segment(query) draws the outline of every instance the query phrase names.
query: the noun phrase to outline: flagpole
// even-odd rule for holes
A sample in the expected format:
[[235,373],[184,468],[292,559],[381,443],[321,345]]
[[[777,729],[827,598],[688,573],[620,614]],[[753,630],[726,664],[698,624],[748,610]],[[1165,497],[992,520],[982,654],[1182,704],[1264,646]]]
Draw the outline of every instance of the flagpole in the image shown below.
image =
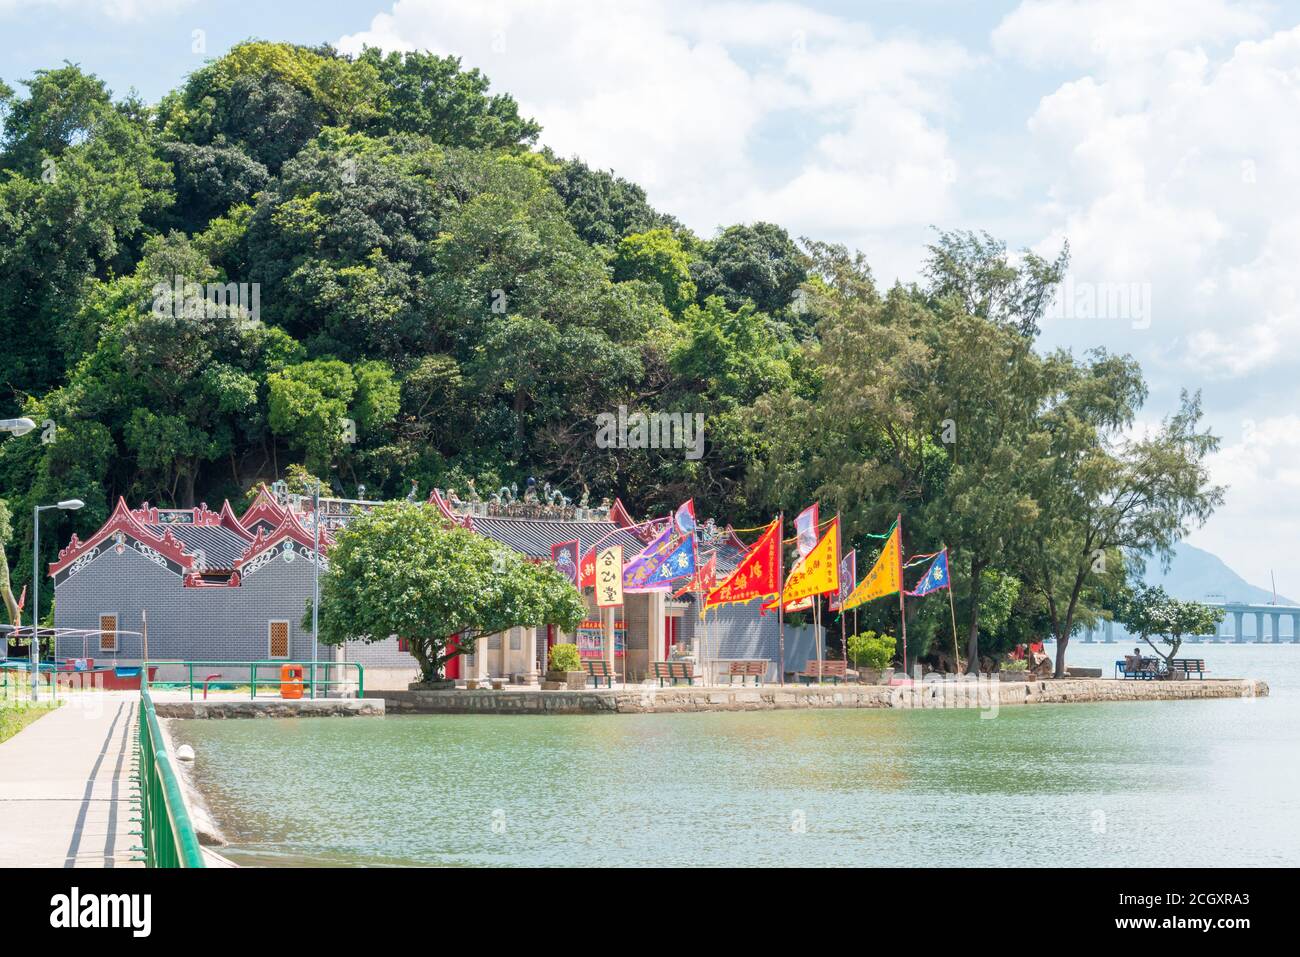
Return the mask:
[[[837,508],[836,519],[836,528],[835,573],[837,588],[835,595],[838,604],[840,593],[840,583],[839,578],[842,568],[843,529],[840,510]],[[848,657],[846,636],[844,632],[844,617],[842,608],[840,612],[841,626],[841,652],[847,673],[848,667]]]
[[903,542],[901,520],[901,513],[899,513],[896,522],[898,529],[899,540],[897,552],[898,556],[898,570],[899,598],[902,640],[903,644],[903,655],[904,675],[908,675],[907,630],[904,596],[903,561]]
[[778,679],[780,684],[784,686],[785,664],[785,657],[783,615],[783,582],[784,578],[783,569],[783,531],[783,512],[778,514],[777,562],[778,606],[778,642],[779,670]]
[[[961,675],[961,666],[956,624],[955,619],[955,609],[953,597],[952,577],[952,564],[950,560],[945,560],[947,571],[947,589],[949,593],[950,614],[951,618],[955,658],[954,664],[957,674]],[[946,545],[942,544],[942,551],[947,559]]]

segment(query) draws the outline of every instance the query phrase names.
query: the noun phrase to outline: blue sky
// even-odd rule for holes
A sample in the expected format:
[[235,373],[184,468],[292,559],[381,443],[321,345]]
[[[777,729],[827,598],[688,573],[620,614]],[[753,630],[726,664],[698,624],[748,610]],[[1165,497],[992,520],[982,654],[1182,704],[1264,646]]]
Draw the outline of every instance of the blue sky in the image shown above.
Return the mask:
[[1227,505],[1189,540],[1220,555],[1248,579],[1264,585],[1275,567],[1280,592],[1300,595],[1300,571],[1284,561],[1290,543],[1300,536],[1300,417],[1292,401],[1300,373],[1300,295],[1295,276],[1300,240],[1300,4],[1192,0],[1045,0],[740,3],[721,0],[520,0],[264,3],[187,0],[0,0],[0,77],[10,83],[67,58],[100,75],[119,94],[133,87],[153,101],[205,61],[245,37],[334,44],[350,52],[365,43],[457,54],[486,73],[544,125],[543,142],[639,181],[655,203],[706,236],[727,223],[766,218],[800,234],[862,248],[882,282],[913,279],[932,227],[986,229],[1013,245],[1051,253],[1068,237],[1073,253],[1069,304],[1045,325],[1043,344],[1133,352],[1152,384],[1142,428],[1173,410],[1180,388],[1203,389],[1208,421],[1224,441],[1213,474],[1230,488]]

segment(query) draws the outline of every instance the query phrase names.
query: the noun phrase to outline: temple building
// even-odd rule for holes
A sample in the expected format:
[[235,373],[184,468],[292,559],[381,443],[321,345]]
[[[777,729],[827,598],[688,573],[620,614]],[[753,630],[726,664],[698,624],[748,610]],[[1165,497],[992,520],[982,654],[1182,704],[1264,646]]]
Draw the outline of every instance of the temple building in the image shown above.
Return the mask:
[[[318,514],[309,498],[290,495],[279,482],[273,489],[261,488],[252,504],[238,517],[227,501],[217,512],[204,505],[191,509],[131,508],[121,499],[103,527],[83,541],[74,536],[48,569],[55,588],[55,628],[95,631],[98,637],[58,637],[54,654],[60,659],[88,657],[127,665],[150,661],[310,661],[313,656],[311,631],[302,623],[313,591],[313,563],[327,570],[329,543],[350,518],[379,504],[363,500],[321,499]],[[706,624],[700,620],[694,593],[675,598],[664,590],[628,593],[614,616],[616,669],[634,682],[649,675],[651,662],[689,655],[698,661],[754,657],[770,661],[769,678],[776,679],[777,622],[759,614],[757,603],[711,610]],[[504,488],[483,501],[474,493],[464,502],[452,491],[434,490],[428,499],[449,522],[493,539],[535,561],[552,561],[552,547],[577,540],[581,556],[598,545],[622,544],[626,560],[655,538],[666,521],[636,523],[619,501],[595,507],[574,504],[549,488],[540,496],[530,487],[523,498]],[[475,652],[448,663],[448,678],[535,683],[546,666],[547,649],[559,641],[575,641],[584,657],[605,654],[605,626],[590,588],[584,590],[590,612],[575,634],[526,624],[480,639]],[[400,635],[381,642],[317,647],[318,661],[349,661],[364,665],[367,690],[403,689],[419,672]],[[699,552],[716,555],[720,576],[733,569],[746,548],[733,532],[708,522],[699,528]],[[811,635],[788,629],[785,653],[787,671],[801,667],[812,646]],[[320,514],[319,555],[315,519]]]

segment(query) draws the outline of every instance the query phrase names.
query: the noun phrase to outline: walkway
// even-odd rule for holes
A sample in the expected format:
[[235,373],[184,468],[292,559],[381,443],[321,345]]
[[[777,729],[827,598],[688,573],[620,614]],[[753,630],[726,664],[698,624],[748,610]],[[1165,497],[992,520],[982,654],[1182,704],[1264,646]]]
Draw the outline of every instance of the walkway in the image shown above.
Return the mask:
[[108,867],[141,866],[131,848],[140,844],[140,838],[127,833],[140,828],[129,819],[139,816],[130,779],[135,761],[138,697],[137,693],[99,692],[71,696],[58,710],[40,718],[0,746],[0,868],[20,866],[63,867]]

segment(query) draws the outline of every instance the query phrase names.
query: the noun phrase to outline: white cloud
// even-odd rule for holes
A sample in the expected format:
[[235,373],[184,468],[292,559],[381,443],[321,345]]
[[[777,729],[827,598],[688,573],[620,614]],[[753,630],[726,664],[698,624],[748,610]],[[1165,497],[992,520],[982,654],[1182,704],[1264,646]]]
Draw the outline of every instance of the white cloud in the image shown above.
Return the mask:
[[1208,462],[1214,481],[1228,486],[1227,499],[1208,526],[1188,537],[1193,544],[1214,552],[1250,582],[1267,586],[1271,569],[1276,571],[1279,592],[1293,596],[1300,594],[1300,581],[1294,569],[1278,559],[1286,553],[1286,544],[1300,538],[1300,512],[1292,505],[1300,496],[1300,415],[1289,414],[1259,420],[1247,419],[1239,423],[1232,436]]
[[1180,363],[1184,372],[1207,378],[1244,376],[1291,358],[1280,343],[1300,332],[1300,302],[1292,265],[1300,254],[1300,195],[1288,186],[1300,172],[1300,28],[1236,45],[1217,63],[1200,51],[1166,51],[1134,70],[1122,65],[1066,83],[1042,98],[1027,126],[1041,165],[1055,170],[1042,212],[1057,223],[1040,245],[1050,248],[1068,235],[1074,252],[1074,272],[1094,281],[1149,282],[1154,293],[1149,349]]
[[1255,34],[1267,26],[1262,5],[1215,0],[1027,0],[1006,17],[991,34],[995,51],[1033,66],[1070,66],[1081,67],[1146,61],[1171,49],[1189,48],[1204,43],[1219,43]]
[[455,53],[519,99],[522,110],[543,124],[543,142],[560,152],[618,172],[645,187],[653,203],[707,235],[731,222],[764,219],[780,222],[792,232],[863,245],[899,227],[923,227],[949,210],[956,168],[941,123],[952,79],[973,66],[975,59],[951,41],[933,44],[875,36],[866,26],[796,4],[655,0],[632,4],[531,2],[495,0],[469,5],[441,0],[401,0],[363,31],[340,39],[339,48],[353,53],[365,45]]

